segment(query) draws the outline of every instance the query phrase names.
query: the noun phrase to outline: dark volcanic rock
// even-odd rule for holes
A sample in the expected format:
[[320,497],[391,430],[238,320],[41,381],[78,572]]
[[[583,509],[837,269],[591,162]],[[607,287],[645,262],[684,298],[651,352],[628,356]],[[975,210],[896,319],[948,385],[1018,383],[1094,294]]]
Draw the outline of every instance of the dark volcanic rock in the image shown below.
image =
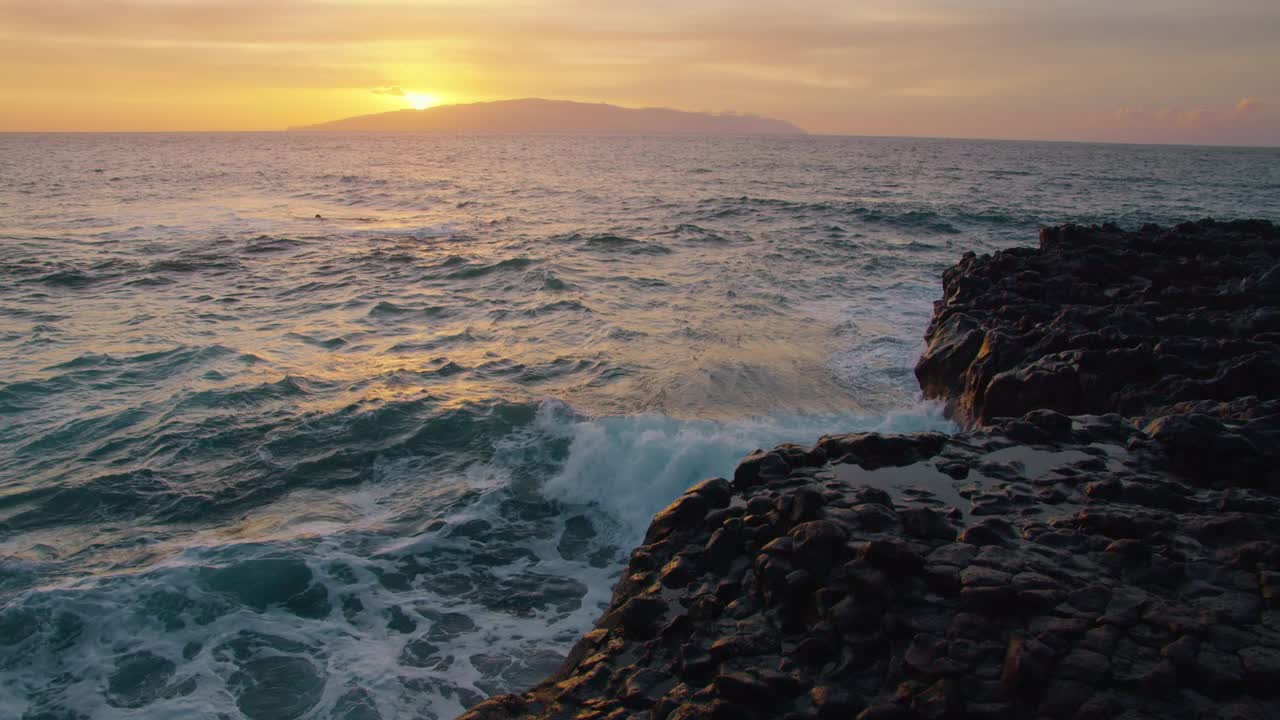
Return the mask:
[[[1072,415],[1114,412],[1141,419],[1148,445],[1179,472],[1202,482],[1242,485],[1280,491],[1280,282],[1280,229],[1265,221],[1216,222],[1207,220],[1166,229],[1151,226],[1129,233],[1114,227],[1066,226],[1042,230],[1039,250],[1019,248],[979,257],[969,253],[943,276],[944,293],[926,335],[928,345],[915,370],[926,396],[947,400],[951,416],[965,425],[983,425],[1044,409]],[[1006,424],[1011,437],[1024,443],[1062,438],[1062,432],[1015,422]]]
[[1277,233],[1269,223],[1203,223],[1125,233],[1111,227],[1047,229],[1039,250],[1019,249],[980,258],[968,255],[948,273],[918,374],[927,395],[949,399],[958,420],[983,427],[957,435],[827,435],[811,448],[788,445],[751,454],[728,480],[714,479],[694,487],[656,516],[595,630],[584,636],[555,675],[526,693],[489,698],[466,713],[467,720],[510,718],[945,718],[1280,717],[1280,498],[1275,494],[1280,430]]
[[1126,233],[1113,226],[1092,227],[1066,226],[1042,230],[1039,250],[1017,248],[979,257],[969,253],[943,276],[944,292],[926,336],[929,346],[915,369],[926,396],[951,400],[956,418],[963,422],[987,422],[998,417],[1018,417],[1041,408],[1072,414],[1117,412],[1127,415],[1156,414],[1173,403],[1204,400],[1227,401],[1252,394],[1275,399],[1280,393],[1280,357],[1276,343],[1280,326],[1280,230],[1261,220],[1222,223],[1203,221],[1165,229],[1152,226]]
[[[471,709],[466,718],[639,716],[652,718],[895,717],[1118,717],[1131,710],[1166,718],[1201,718],[1197,705],[1177,701],[1181,692],[1275,716],[1280,704],[1280,499],[1249,489],[1215,489],[1185,483],[1138,450],[1111,444],[1112,421],[1077,417],[1077,442],[1030,449],[998,480],[980,470],[1022,449],[999,431],[960,435],[931,447],[927,458],[893,471],[919,471],[923,488],[938,480],[938,463],[962,462],[974,469],[965,480],[945,480],[971,489],[971,502],[997,487],[1014,498],[1051,485],[1062,500],[1029,513],[973,517],[968,506],[953,520],[901,493],[901,474],[883,488],[838,481],[848,464],[824,462],[733,491],[728,507],[805,508],[767,521],[773,536],[763,547],[744,540],[747,522],[695,518],[684,497],[654,520],[662,531],[636,552],[598,629],[586,636],[557,675],[527,693],[492,698]],[[895,520],[866,526],[849,507],[874,506]],[[1104,479],[1117,485],[1114,492],[1087,492]],[[995,542],[973,542],[977,527],[995,536]],[[667,582],[677,567],[681,582]],[[875,470],[858,476],[875,482]]]

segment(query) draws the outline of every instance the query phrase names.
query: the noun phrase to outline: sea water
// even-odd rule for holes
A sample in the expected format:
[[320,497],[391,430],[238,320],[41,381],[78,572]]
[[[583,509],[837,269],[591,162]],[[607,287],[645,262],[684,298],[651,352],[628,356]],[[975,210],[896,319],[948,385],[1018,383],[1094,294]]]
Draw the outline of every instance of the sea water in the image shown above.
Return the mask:
[[523,689],[548,674],[598,615],[625,560],[652,514],[700,478],[729,474],[743,453],[785,441],[812,442],[829,431],[949,429],[935,408],[922,404],[911,372],[944,270],[964,253],[1035,244],[1039,226],[1066,222],[1167,223],[1207,216],[1280,218],[1280,151],[863,138],[691,138],[218,134],[210,135],[0,135],[0,716],[19,718],[449,718],[488,694]]

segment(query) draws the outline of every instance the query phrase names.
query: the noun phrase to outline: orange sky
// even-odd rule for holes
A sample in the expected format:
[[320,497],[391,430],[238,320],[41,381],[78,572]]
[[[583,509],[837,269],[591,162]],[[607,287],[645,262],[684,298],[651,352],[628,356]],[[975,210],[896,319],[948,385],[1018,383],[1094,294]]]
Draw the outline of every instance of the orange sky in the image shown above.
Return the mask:
[[532,96],[709,111],[736,110],[780,117],[819,133],[1280,144],[1280,3],[1273,0],[868,0],[648,0],[479,0],[444,2],[412,0],[0,0],[0,130],[269,130],[408,106],[394,88],[456,102]]

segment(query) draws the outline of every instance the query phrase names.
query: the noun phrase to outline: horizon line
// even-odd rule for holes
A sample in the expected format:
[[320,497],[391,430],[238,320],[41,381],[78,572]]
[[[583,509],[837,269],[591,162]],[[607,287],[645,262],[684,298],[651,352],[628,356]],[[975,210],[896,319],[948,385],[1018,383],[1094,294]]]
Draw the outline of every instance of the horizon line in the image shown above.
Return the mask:
[[652,137],[673,138],[720,137],[765,138],[787,140],[810,138],[846,138],[900,140],[925,140],[1099,145],[1239,149],[1280,149],[1280,144],[1249,145],[1206,142],[1189,143],[1175,142],[1147,142],[1095,139],[1063,139],[953,136],[945,135],[887,135],[817,132],[805,130],[803,134],[782,135],[755,133],[654,133],[560,132],[462,132],[458,133],[406,130],[311,130],[286,128],[281,129],[227,130],[0,130],[0,136],[11,135],[166,135],[273,134],[295,136],[318,135],[414,135],[438,137],[502,137],[531,136],[572,137]]

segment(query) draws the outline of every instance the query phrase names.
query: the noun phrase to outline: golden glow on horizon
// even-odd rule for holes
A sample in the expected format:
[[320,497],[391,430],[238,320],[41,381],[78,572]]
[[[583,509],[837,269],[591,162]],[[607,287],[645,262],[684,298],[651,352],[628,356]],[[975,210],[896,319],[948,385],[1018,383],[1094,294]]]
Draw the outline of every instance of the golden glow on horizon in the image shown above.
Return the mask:
[[610,0],[194,0],[0,0],[0,130],[273,130],[407,108],[531,97],[710,112],[740,111],[785,119],[813,132],[888,135],[1265,143],[1280,144],[1279,4],[1272,0],[1164,0],[1041,2],[1034,0],[792,0],[786,3],[697,0],[652,4]]
[[441,103],[438,96],[432,94],[413,92],[407,92],[404,97],[405,100],[412,109],[417,110],[423,110]]

